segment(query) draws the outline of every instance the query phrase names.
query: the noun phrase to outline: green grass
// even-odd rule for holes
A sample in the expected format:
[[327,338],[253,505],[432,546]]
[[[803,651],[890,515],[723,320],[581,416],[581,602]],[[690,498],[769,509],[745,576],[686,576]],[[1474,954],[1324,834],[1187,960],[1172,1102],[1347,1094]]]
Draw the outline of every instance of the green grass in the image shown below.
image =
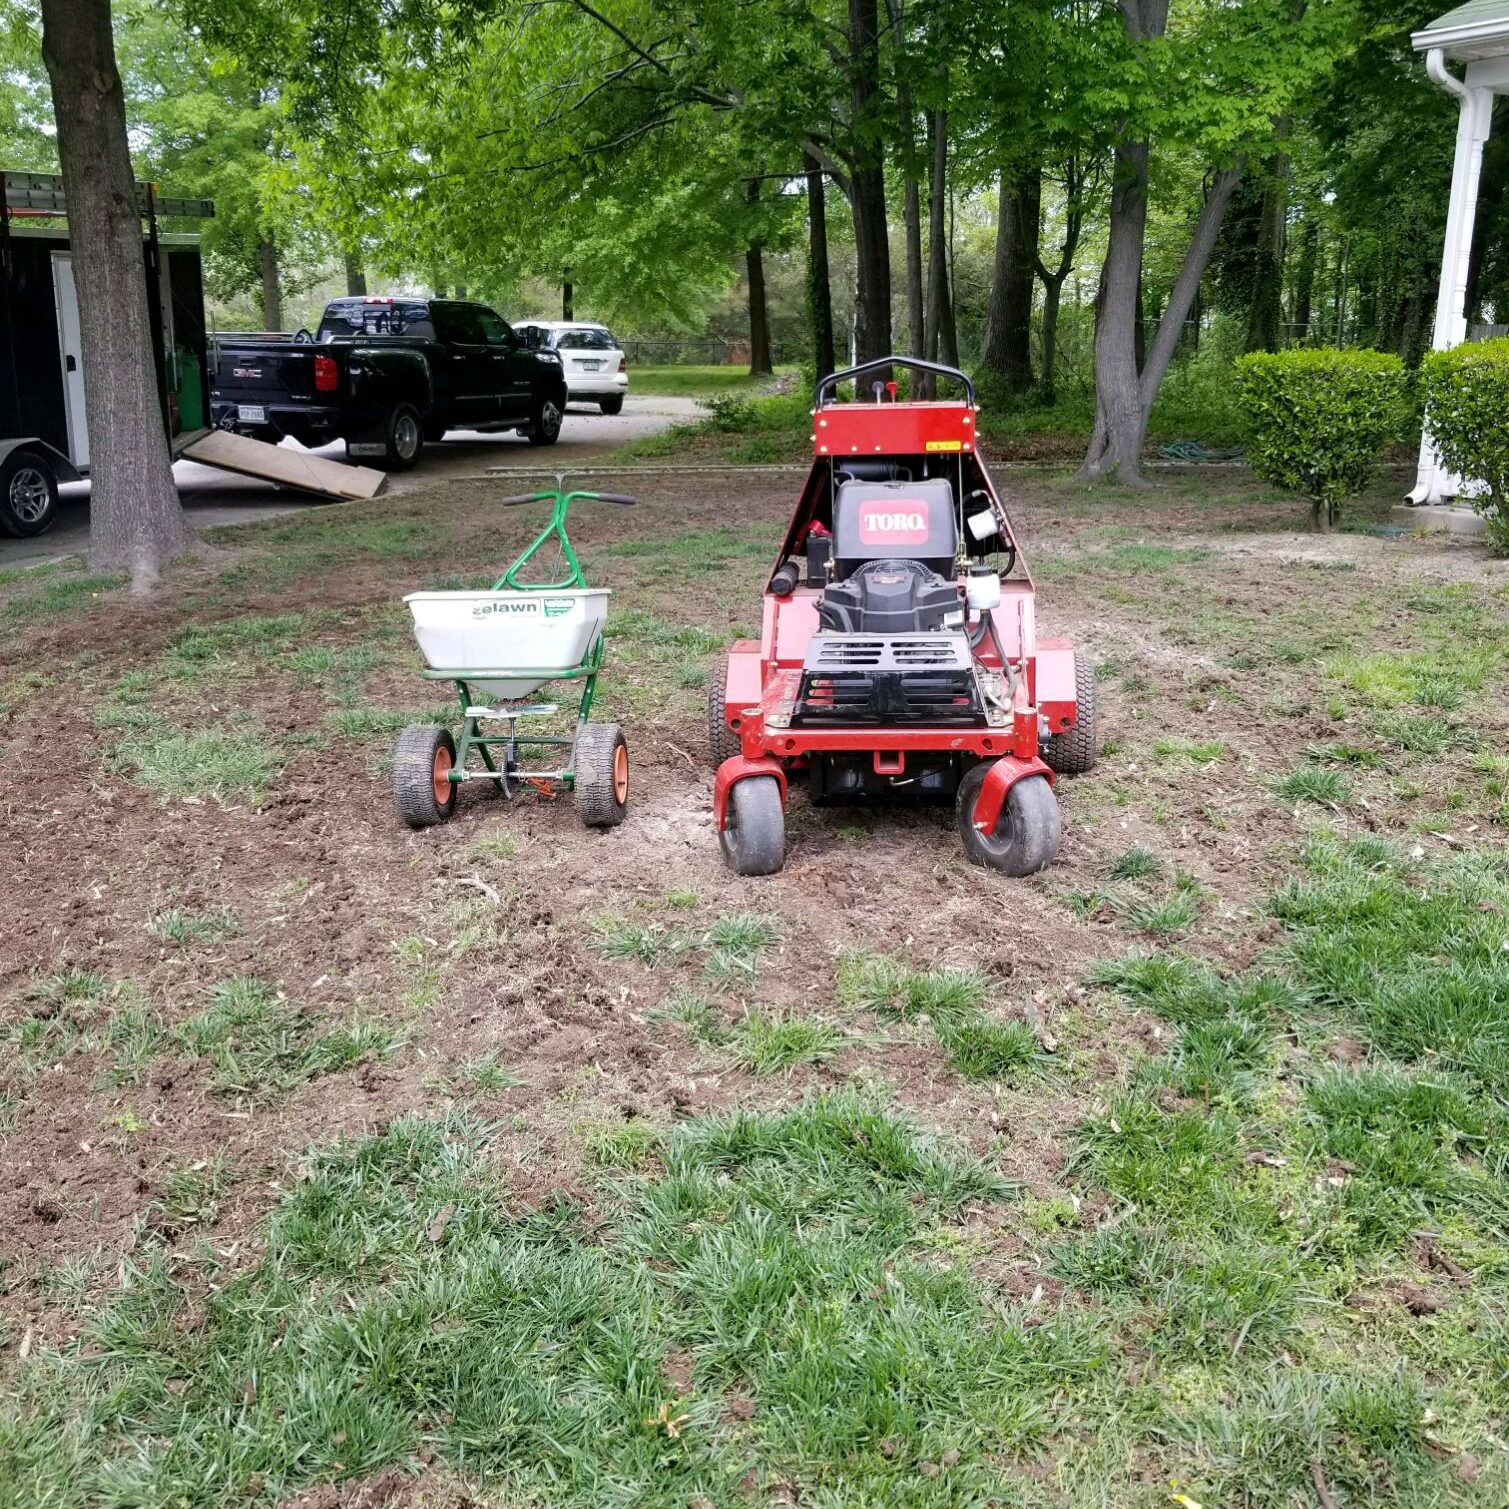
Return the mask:
[[1107,872],[1107,877],[1111,882],[1149,878],[1161,874],[1161,865],[1156,856],[1146,849],[1134,847],[1128,850],[1112,863]]
[[1209,765],[1222,760],[1226,752],[1224,743],[1218,740],[1197,741],[1179,737],[1165,737],[1154,740],[1153,753],[1159,759],[1186,761],[1194,764]]
[[[684,396],[701,397],[709,394],[758,392],[773,380],[768,377],[753,378],[745,367],[725,365],[660,365],[635,363],[629,367],[630,393],[647,396]],[[778,368],[778,376],[792,372],[792,367]]]
[[985,977],[976,970],[949,966],[921,971],[892,958],[855,951],[840,957],[835,985],[837,999],[843,1006],[906,1019],[926,1017],[937,1022],[973,1015],[985,1003],[989,989]]
[[211,1086],[217,1093],[255,1101],[274,1098],[303,1082],[352,1067],[366,1057],[390,1055],[404,1044],[401,1034],[376,1021],[354,1018],[342,1024],[322,1025],[259,980],[239,976],[212,988],[206,1008],[180,1025],[173,1035],[185,1052],[208,1063]]
[[751,1009],[727,1037],[726,1049],[741,1066],[758,1076],[789,1070],[801,1064],[821,1062],[831,1058],[845,1047],[845,1034],[833,1024],[811,1017]]
[[[30,571],[25,574],[26,583],[32,590],[10,597],[0,610],[6,617],[31,621],[72,615],[94,606],[102,595],[125,584],[127,577],[122,574],[59,574]],[[14,579],[18,581],[24,579],[18,575]]]
[[236,935],[239,928],[234,912],[226,905],[213,911],[201,913],[187,912],[180,908],[170,908],[153,917],[150,927],[153,934],[165,942],[182,945],[220,941]]
[[1300,765],[1283,777],[1274,782],[1272,788],[1276,795],[1288,801],[1305,801],[1323,805],[1336,806],[1346,803],[1350,796],[1350,784],[1341,772],[1331,766],[1310,763]]
[[[255,1257],[191,1307],[192,1275],[149,1256],[126,1265],[124,1286],[62,1350],[40,1352],[0,1417],[0,1445],[19,1504],[279,1502],[307,1487],[431,1459],[479,1478],[511,1501],[571,1505],[734,1503],[743,1476],[788,1482],[803,1501],[944,1508],[1008,1495],[1013,1466],[1086,1406],[1107,1411],[1113,1392],[1107,1339],[1082,1317],[1023,1316],[989,1303],[938,1239],[964,1205],[999,1201],[1007,1190],[993,1174],[868,1099],[841,1092],[783,1111],[710,1115],[664,1135],[655,1178],[634,1178],[618,1152],[647,1152],[648,1132],[602,1142],[623,1182],[587,1234],[579,1210],[562,1203],[515,1215],[486,1158],[486,1129],[466,1119],[399,1120],[377,1137],[316,1152],[270,1216]],[[726,1411],[734,1397],[754,1404],[743,1424]]]
[[608,914],[601,914],[591,919],[594,943],[609,958],[630,960],[652,966],[664,958],[684,951],[687,945],[685,936],[656,922],[644,922]]
[[128,736],[117,746],[112,760],[136,785],[181,797],[260,797],[282,771],[282,755],[267,739],[247,728],[210,727],[186,732],[158,722],[142,732]]
[[1039,1057],[1039,1043],[1033,1030],[1023,1022],[1001,1022],[980,1015],[939,1023],[938,1036],[946,1050],[950,1064],[966,1078],[987,1080],[1008,1077],[1021,1069],[1032,1066]]

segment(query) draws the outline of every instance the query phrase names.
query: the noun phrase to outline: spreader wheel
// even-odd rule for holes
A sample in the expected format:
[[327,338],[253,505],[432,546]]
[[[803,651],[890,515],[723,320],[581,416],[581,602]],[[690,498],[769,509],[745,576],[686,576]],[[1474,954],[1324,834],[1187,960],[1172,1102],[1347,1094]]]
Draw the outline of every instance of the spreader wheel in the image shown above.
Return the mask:
[[737,782],[729,791],[724,827],[720,840],[725,859],[737,874],[745,876],[767,875],[779,872],[784,862],[784,814],[779,783],[774,776],[751,776]]
[[620,725],[587,723],[580,731],[576,739],[574,759],[574,789],[576,808],[584,824],[591,827],[613,827],[622,822],[626,814],[629,779],[629,759],[626,741]]
[[442,823],[453,814],[458,787],[449,777],[455,763],[455,744],[449,730],[435,725],[409,725],[402,729],[395,744],[393,760],[394,797],[398,814],[408,826],[418,829]]
[[1087,657],[1077,652],[1074,657],[1076,688],[1076,722],[1072,728],[1044,740],[1041,749],[1041,758],[1053,771],[1064,774],[1077,774],[1091,771],[1097,762],[1099,750],[1095,673]]
[[974,826],[975,808],[991,762],[985,761],[970,768],[959,785],[956,803],[957,821],[966,855],[971,861],[1013,877],[1027,876],[1041,870],[1055,858],[1061,845],[1062,826],[1059,808],[1051,786],[1044,776],[1026,776],[1011,787],[994,832],[987,835]]
[[739,735],[726,724],[725,712],[728,663],[726,656],[720,660],[716,669],[709,675],[707,695],[707,731],[710,762],[715,770],[727,759],[741,754],[742,747]]

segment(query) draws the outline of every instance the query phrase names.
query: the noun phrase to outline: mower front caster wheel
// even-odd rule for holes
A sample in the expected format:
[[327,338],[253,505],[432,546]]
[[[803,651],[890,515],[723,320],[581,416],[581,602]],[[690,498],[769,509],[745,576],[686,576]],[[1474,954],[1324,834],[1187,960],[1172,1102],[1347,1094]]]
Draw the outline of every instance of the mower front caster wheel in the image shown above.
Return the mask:
[[774,776],[751,776],[737,782],[729,791],[724,826],[720,839],[725,860],[737,874],[745,876],[769,875],[778,872],[784,863],[784,814],[779,783]]
[[402,729],[395,744],[393,760],[394,797],[398,815],[411,828],[426,828],[446,821],[455,810],[458,787],[449,777],[455,763],[455,744],[449,730],[435,725],[410,725]]
[[574,765],[574,794],[577,811],[586,826],[603,828],[617,826],[625,818],[628,793],[629,761],[626,741],[619,724],[588,724],[580,730],[575,744]]
[[1060,848],[1062,831],[1060,810],[1051,786],[1044,776],[1028,776],[1017,781],[1010,789],[993,833],[984,833],[975,826],[975,809],[990,765],[988,761],[972,766],[959,785],[956,803],[957,821],[966,856],[973,862],[1013,877],[1023,877],[1040,871],[1055,858]]

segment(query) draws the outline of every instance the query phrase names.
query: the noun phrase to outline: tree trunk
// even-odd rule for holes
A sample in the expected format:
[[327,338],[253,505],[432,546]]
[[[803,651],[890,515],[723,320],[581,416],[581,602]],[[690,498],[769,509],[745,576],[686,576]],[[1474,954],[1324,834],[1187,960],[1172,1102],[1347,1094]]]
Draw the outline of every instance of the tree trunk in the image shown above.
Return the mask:
[[876,0],[848,0],[848,32],[850,63],[851,126],[855,141],[850,182],[857,260],[855,327],[856,360],[861,363],[891,354],[892,339],[890,266],[883,151],[875,135],[875,101],[879,93],[878,14]]
[[1318,221],[1308,216],[1303,223],[1296,283],[1293,317],[1297,339],[1302,343],[1308,339],[1312,315],[1313,287],[1318,255]]
[[995,259],[982,359],[983,365],[1002,376],[1009,391],[1019,393],[1032,388],[1031,318],[1040,216],[1041,169],[1035,165],[1014,183],[1003,173],[999,190]]
[[[753,237],[746,251],[750,340],[750,376],[770,376],[773,372],[763,257],[763,240]],[[760,201],[760,183],[757,178],[746,181],[746,200],[752,207]]]
[[163,563],[192,545],[173,480],[153,349],[143,253],[143,235],[128,147],[122,85],[114,54],[109,0],[42,0],[43,54],[54,100],[58,154],[68,199],[73,268],[78,295],[85,402],[91,457],[90,562],[98,569],[129,569],[134,590],[143,590],[157,576]]
[[816,374],[819,379],[836,369],[832,313],[831,288],[828,257],[825,188],[823,173],[815,158],[808,154],[806,180],[809,233],[807,280],[807,302],[810,328],[813,335]]
[[[1287,234],[1288,192],[1291,164],[1287,154],[1280,150],[1268,160],[1253,262],[1252,284],[1244,346],[1246,352],[1278,350],[1282,336],[1282,297]],[[1289,130],[1287,119],[1279,125],[1281,134],[1287,137]]]
[[1113,475],[1129,485],[1141,485],[1139,464],[1144,430],[1141,416],[1136,327],[1147,211],[1148,142],[1120,142],[1115,151],[1107,249],[1097,295],[1094,349],[1096,388],[1096,417],[1088,453],[1078,476],[1090,483]]
[[[922,355],[928,361],[939,362],[944,331],[949,315],[950,296],[948,257],[946,176],[947,170],[947,110],[939,108],[930,115],[928,123],[930,154],[929,219],[926,309]],[[926,374],[920,386],[921,396],[932,398],[936,392],[936,382],[932,374]]]
[[358,253],[353,250],[347,250],[344,254],[344,266],[347,295],[353,297],[365,296],[369,291]]
[[1044,292],[1041,328],[1041,361],[1039,385],[1043,403],[1050,405],[1056,401],[1056,372],[1057,332],[1063,283],[1068,273],[1056,273],[1042,277]]
[[261,279],[263,318],[263,329],[270,332],[282,330],[282,314],[279,270],[276,245],[270,234],[261,240],[258,247]]
[[906,252],[906,292],[908,315],[908,354],[921,357],[925,352],[925,323],[926,318],[921,230],[920,191],[918,181],[908,173],[904,181],[903,209]]

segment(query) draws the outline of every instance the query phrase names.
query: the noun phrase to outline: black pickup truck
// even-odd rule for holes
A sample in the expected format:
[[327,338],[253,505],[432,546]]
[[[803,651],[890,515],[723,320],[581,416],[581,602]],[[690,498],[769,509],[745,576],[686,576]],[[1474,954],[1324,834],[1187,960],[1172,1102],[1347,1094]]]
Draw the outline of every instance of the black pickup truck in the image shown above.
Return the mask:
[[290,336],[219,336],[212,349],[211,409],[214,425],[271,442],[289,435],[308,447],[344,438],[349,458],[399,471],[414,466],[426,441],[439,441],[450,428],[484,431],[516,430],[537,445],[553,445],[561,429],[567,391],[560,357],[553,351],[531,350],[491,308],[470,302],[384,297],[350,297],[329,302],[316,332],[301,330]]

